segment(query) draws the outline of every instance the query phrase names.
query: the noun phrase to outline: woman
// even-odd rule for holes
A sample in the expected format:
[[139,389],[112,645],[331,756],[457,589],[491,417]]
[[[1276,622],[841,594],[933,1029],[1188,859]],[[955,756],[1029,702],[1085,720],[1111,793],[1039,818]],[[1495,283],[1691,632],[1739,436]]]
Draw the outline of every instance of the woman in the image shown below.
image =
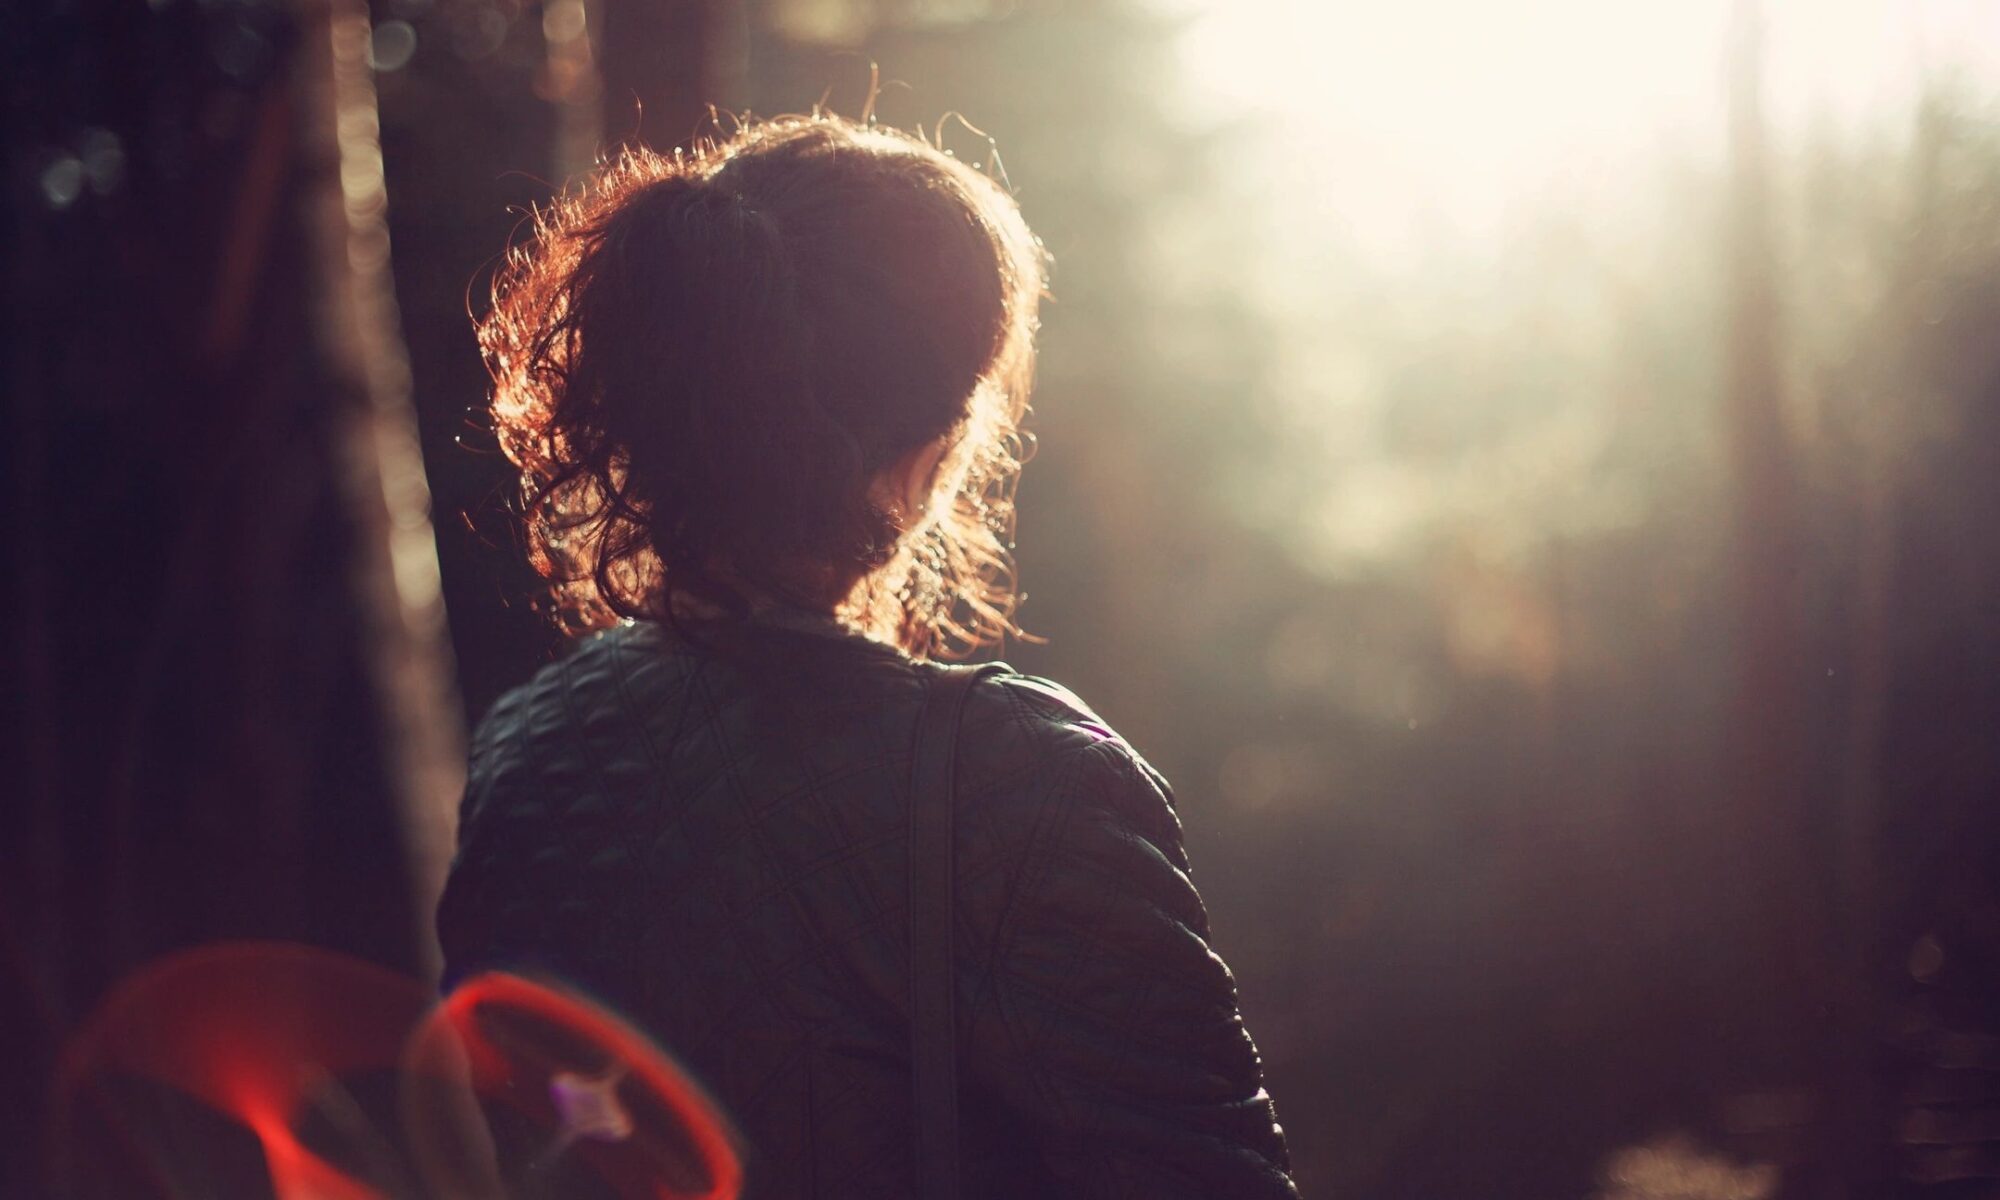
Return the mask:
[[[913,1196],[908,868],[913,732],[939,652],[971,649],[1012,628],[1007,543],[1043,261],[1011,198],[983,174],[912,137],[816,115],[755,124],[695,155],[628,153],[544,214],[509,260],[481,329],[501,444],[524,474],[530,550],[575,629],[597,632],[499,703],[476,735],[455,863],[438,918],[450,979],[493,966],[543,971],[585,986],[649,1030],[707,1083],[744,1135],[749,1197]],[[1226,966],[1212,953],[1164,780],[1072,694],[1048,682],[1004,671],[973,684],[957,739],[955,954],[962,1195],[1290,1198],[1285,1148]]]

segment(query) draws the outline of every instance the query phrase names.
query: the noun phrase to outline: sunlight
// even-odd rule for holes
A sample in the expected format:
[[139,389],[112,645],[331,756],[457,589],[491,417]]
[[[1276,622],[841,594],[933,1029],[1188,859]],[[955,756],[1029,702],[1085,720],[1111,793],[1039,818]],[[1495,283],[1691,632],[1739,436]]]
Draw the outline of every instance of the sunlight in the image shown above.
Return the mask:
[[[1183,82],[1170,99],[1188,128],[1229,131],[1214,153],[1224,168],[1205,212],[1238,214],[1232,284],[1288,347],[1263,380],[1298,476],[1324,480],[1313,503],[1281,494],[1259,509],[1254,479],[1236,491],[1248,524],[1293,530],[1290,547],[1301,566],[1330,578],[1364,575],[1473,535],[1502,560],[1528,555],[1549,537],[1592,537],[1639,522],[1650,509],[1643,487],[1601,467],[1630,411],[1646,411],[1658,393],[1657,374],[1621,375],[1617,346],[1649,303],[1670,327],[1706,302],[1720,248],[1706,198],[1725,171],[1727,70],[1745,0],[1634,4],[1548,0],[1508,6],[1469,0],[1310,4],[1294,0],[1154,0],[1182,22],[1175,47]],[[1777,173],[1788,181],[1817,145],[1901,145],[1925,81],[1954,85],[1975,105],[2000,93],[2000,4],[1992,0],[1763,0],[1764,98]],[[1170,256],[1187,239],[1173,228],[1155,238]]]
[[[1696,0],[1644,5],[1558,0],[1506,6],[1474,0],[1413,0],[1400,4],[1307,3],[1300,0],[1164,0],[1189,21],[1180,40],[1188,116],[1204,122],[1248,116],[1280,151],[1283,182],[1307,186],[1318,214],[1373,251],[1405,249],[1441,237],[1490,238],[1518,208],[1547,190],[1594,192],[1664,147],[1704,153],[1720,143],[1723,58],[1735,0]],[[2000,5],[1969,0],[1768,0],[1770,107],[1781,124],[1863,121],[1909,99],[1925,69],[1966,68],[1988,80],[2000,72]]]

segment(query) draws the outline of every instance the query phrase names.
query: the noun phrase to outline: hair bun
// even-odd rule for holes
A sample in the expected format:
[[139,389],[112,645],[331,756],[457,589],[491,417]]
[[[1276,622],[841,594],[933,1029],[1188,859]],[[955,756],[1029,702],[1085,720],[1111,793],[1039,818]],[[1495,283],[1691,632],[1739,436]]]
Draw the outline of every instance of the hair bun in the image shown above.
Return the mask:
[[[511,253],[479,333],[495,382],[493,408],[503,447],[523,472],[532,555],[555,584],[569,623],[586,628],[620,616],[672,619],[674,593],[739,606],[746,590],[828,610],[843,607],[858,624],[920,651],[941,640],[967,644],[1011,628],[1010,571],[1003,546],[1041,272],[1040,252],[1009,196],[981,174],[914,138],[824,116],[753,124],[691,156],[628,150],[576,192],[537,213],[531,238]],[[902,531],[867,499],[873,474],[958,427],[967,429],[963,493],[940,510],[924,554],[902,544]]]

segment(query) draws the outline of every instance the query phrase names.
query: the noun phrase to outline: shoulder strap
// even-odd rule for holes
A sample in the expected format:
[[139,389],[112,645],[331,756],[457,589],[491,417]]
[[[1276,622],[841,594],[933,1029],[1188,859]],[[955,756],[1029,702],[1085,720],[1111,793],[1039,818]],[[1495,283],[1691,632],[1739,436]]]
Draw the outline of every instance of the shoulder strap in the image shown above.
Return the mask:
[[954,1200],[958,1195],[958,1102],[953,935],[955,901],[954,812],[956,740],[966,698],[977,679],[1001,669],[997,663],[978,667],[941,667],[931,678],[916,729],[909,812],[909,869],[911,1045],[918,1195],[923,1200]]

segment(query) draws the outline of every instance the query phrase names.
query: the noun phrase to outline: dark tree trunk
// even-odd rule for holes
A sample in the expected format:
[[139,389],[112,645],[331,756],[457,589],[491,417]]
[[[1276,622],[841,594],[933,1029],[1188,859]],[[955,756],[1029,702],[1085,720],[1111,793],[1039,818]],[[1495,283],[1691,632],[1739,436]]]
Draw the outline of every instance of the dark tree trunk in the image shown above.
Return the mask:
[[350,5],[81,3],[19,19],[8,38],[6,244],[7,524],[16,545],[7,596],[6,843],[0,925],[10,969],[0,990],[9,1070],[0,1195],[38,1194],[45,1084],[56,1049],[112,982],[152,957],[202,941],[251,937],[302,940],[420,972],[418,860],[437,851],[439,807],[454,789],[455,727],[431,633],[437,617],[421,471],[410,454],[393,308],[381,305],[387,243],[378,237],[366,20]]
[[1737,9],[1728,83],[1730,182],[1726,237],[1730,268],[1723,434],[1732,491],[1735,676],[1725,739],[1732,813],[1715,828],[1740,842],[1764,932],[1764,960],[1757,967],[1770,996],[1763,1027],[1769,1060],[1813,1099],[1785,1180],[1785,1196],[1840,1197],[1852,1181],[1851,1065],[1847,1049],[1861,1031],[1852,1027],[1855,982],[1830,953],[1833,888],[1826,851],[1832,806],[1814,806],[1806,784],[1800,601],[1802,554],[1798,470],[1786,417],[1782,363],[1783,332],[1771,192],[1772,169],[1763,101],[1763,16],[1757,0],[1742,0]]

